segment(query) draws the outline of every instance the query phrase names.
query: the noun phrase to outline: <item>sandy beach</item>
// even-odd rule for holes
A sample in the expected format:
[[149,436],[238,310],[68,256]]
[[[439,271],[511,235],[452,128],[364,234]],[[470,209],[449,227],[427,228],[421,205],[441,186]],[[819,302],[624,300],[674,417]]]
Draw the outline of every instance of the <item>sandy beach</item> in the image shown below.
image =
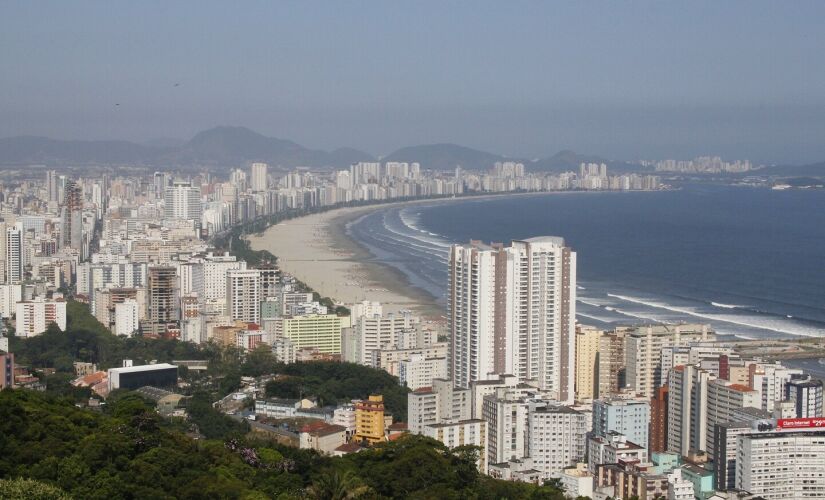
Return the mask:
[[541,196],[569,194],[573,192],[533,192],[529,193],[506,193],[434,200],[416,200],[349,208],[341,208],[289,220],[270,227],[261,235],[251,235],[246,237],[254,250],[266,249],[278,257],[280,268],[306,283],[321,294],[341,303],[350,304],[365,300],[380,301],[388,312],[407,309],[431,319],[443,318],[446,312],[428,293],[410,285],[404,275],[396,269],[374,261],[370,253],[355,242],[346,233],[346,224],[368,213],[393,205],[427,203],[450,203],[504,196]]
[[364,207],[342,208],[289,220],[270,227],[261,235],[249,235],[248,239],[253,249],[258,250],[266,249],[278,257],[280,268],[312,287],[322,295],[346,304],[368,300],[381,302],[387,312],[408,309],[426,317],[435,319],[445,314],[430,294],[409,285],[404,276],[395,269],[370,260],[371,255],[348,237],[345,232],[346,224],[370,212],[389,205],[374,205]]

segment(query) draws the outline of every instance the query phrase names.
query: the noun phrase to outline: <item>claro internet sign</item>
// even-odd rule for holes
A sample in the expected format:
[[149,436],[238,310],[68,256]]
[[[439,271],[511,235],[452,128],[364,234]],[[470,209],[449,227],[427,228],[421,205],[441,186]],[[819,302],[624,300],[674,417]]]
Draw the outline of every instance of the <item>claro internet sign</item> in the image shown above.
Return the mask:
[[812,428],[825,428],[825,418],[796,418],[792,419],[777,419],[776,429],[789,429]]

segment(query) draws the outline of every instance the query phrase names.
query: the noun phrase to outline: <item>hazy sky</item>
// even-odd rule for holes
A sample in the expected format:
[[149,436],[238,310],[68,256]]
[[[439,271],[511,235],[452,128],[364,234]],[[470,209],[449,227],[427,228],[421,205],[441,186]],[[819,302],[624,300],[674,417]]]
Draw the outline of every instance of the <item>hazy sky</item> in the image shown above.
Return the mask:
[[244,125],[267,135],[292,139],[308,146],[328,149],[347,145],[382,155],[404,145],[448,141],[514,156],[543,157],[565,149],[627,159],[719,154],[765,162],[811,162],[825,159],[825,2],[512,2],[394,2],[202,2],[53,2],[1,1],[0,6],[0,136],[31,134],[63,138],[114,138],[141,141],[162,137],[187,139],[199,130],[221,124]]

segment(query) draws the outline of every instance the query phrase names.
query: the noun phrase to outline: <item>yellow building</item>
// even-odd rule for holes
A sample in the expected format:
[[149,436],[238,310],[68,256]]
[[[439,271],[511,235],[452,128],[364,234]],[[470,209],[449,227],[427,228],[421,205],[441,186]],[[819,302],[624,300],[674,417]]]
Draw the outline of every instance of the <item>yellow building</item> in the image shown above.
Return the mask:
[[580,400],[593,399],[595,390],[594,388],[597,381],[597,367],[600,338],[603,332],[593,327],[581,325],[576,327],[575,379],[576,400]]
[[342,328],[350,327],[350,320],[349,316],[340,317],[334,314],[314,314],[288,317],[283,318],[277,323],[276,333],[290,340],[297,349],[310,348],[317,348],[319,352],[330,354],[341,354],[341,334]]
[[374,444],[385,440],[385,421],[383,396],[379,395],[370,395],[368,400],[363,400],[355,404],[355,421],[356,428],[354,437],[356,441],[366,440],[369,444]]

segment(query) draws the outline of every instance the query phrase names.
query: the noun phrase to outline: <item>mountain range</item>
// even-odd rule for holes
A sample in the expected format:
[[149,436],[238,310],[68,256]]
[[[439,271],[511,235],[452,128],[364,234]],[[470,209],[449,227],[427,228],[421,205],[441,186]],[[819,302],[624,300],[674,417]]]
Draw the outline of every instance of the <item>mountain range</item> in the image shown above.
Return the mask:
[[[252,161],[263,161],[273,166],[287,169],[302,166],[321,168],[345,168],[356,161],[376,161],[376,157],[363,151],[347,148],[326,151],[308,148],[289,140],[264,136],[244,127],[219,126],[199,133],[186,142],[167,139],[158,139],[141,144],[127,141],[113,140],[88,141],[76,140],[61,140],[44,137],[28,136],[0,138],[0,165],[15,166],[38,164],[53,166],[70,165],[74,166],[116,164],[143,165],[149,167],[184,167],[188,166],[226,168],[243,165]],[[525,163],[529,170],[548,172],[575,170],[582,161],[606,162],[611,165],[617,164],[597,157],[579,155],[570,151],[564,151],[546,159],[534,160],[511,158],[454,144],[443,143],[404,147],[380,159],[384,161],[418,161],[424,169],[450,170],[458,166],[468,169],[486,169],[498,161],[517,161]]]
[[[141,144],[122,140],[61,140],[44,137],[28,136],[0,138],[0,166],[20,166],[42,164],[50,166],[125,165],[164,168],[209,168],[220,170],[243,166],[249,162],[260,161],[285,169],[304,166],[325,169],[346,168],[354,162],[378,160],[373,154],[350,148],[341,148],[331,151],[312,149],[289,140],[265,136],[244,127],[220,126],[198,133],[188,141],[158,139]],[[640,172],[648,169],[631,162],[613,161],[592,155],[582,155],[567,149],[547,158],[535,159],[512,158],[455,144],[441,143],[404,147],[380,159],[384,161],[418,161],[424,169],[451,170],[458,166],[472,170],[488,169],[497,161],[515,161],[524,163],[529,172],[552,172],[577,171],[580,162],[606,163],[612,173]],[[789,173],[785,169],[797,169],[796,175],[824,175],[825,163],[800,167],[769,167],[763,172],[772,174]]]

